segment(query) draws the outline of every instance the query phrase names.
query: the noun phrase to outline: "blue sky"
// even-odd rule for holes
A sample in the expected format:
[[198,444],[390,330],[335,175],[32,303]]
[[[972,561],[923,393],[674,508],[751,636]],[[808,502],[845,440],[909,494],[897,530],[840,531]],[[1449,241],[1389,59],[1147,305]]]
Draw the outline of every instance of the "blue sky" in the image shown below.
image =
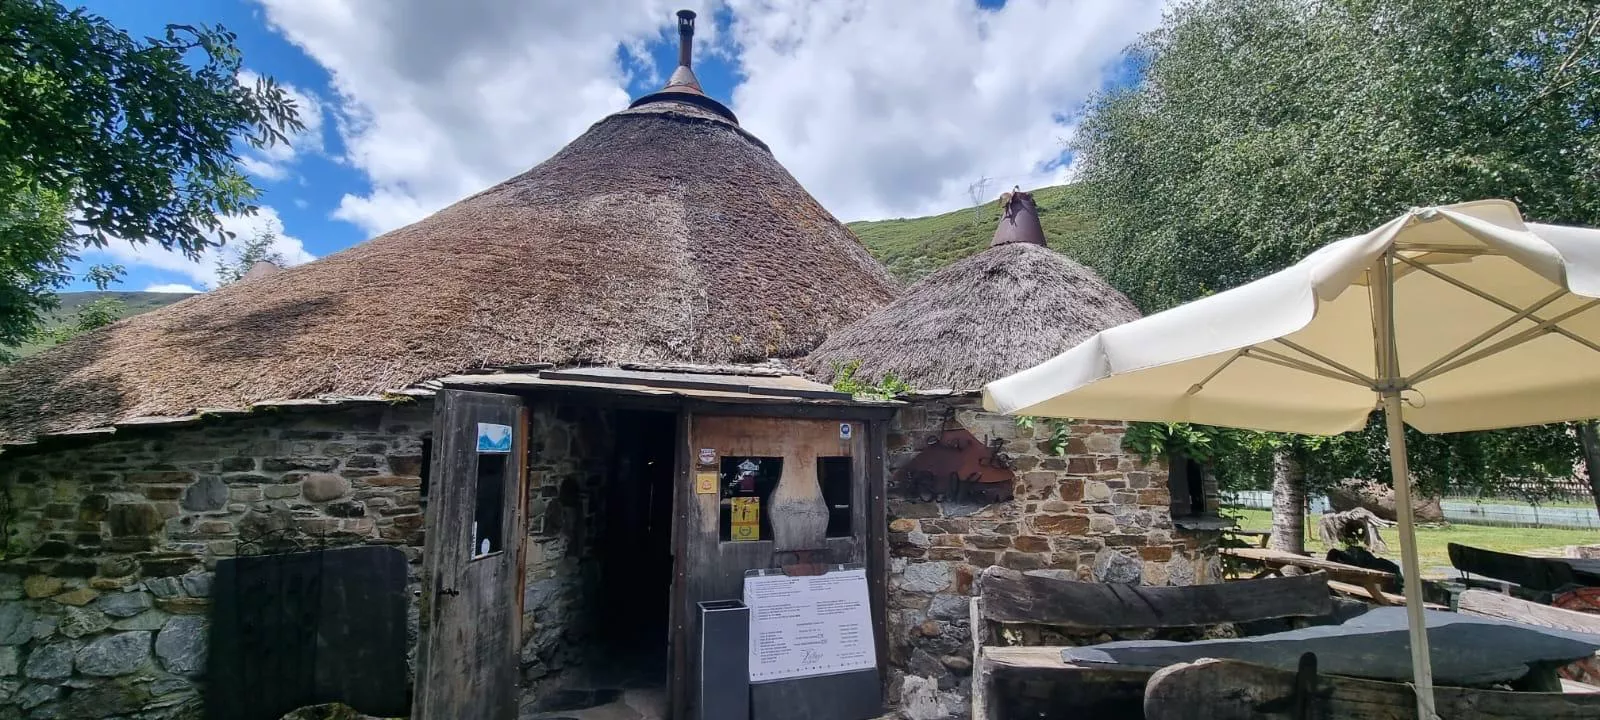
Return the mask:
[[[1119,50],[1159,19],[1159,3],[1088,0],[598,0],[583,3],[477,0],[94,0],[85,7],[137,35],[159,34],[167,23],[220,24],[237,33],[247,69],[289,85],[304,102],[308,132],[270,154],[246,153],[246,165],[262,194],[260,215],[227,222],[234,232],[275,231],[291,263],[322,257],[414,220],[539,162],[609,112],[658,87],[677,59],[672,10],[684,5],[700,10],[694,68],[709,94],[724,100],[826,207],[843,220],[920,215],[986,200],[1011,185],[1060,183],[1070,173],[1063,150],[1075,117],[1091,92],[1125,77]],[[119,262],[129,270],[120,289],[208,286],[215,256],[197,265],[155,249],[114,246],[84,254],[84,263]]]

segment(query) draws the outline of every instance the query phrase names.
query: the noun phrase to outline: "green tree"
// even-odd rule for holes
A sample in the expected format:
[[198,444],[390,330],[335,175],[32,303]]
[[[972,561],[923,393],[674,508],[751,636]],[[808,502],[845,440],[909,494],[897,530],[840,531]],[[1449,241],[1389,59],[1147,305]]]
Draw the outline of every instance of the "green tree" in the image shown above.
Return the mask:
[[284,256],[273,247],[278,237],[276,233],[264,230],[242,241],[233,250],[231,257],[223,256],[217,262],[218,286],[234,283],[240,279],[258,262],[269,262],[281,266],[285,264]]
[[[1137,85],[1103,95],[1090,104],[1075,143],[1081,158],[1085,205],[1098,226],[1068,248],[1148,311],[1159,310],[1272,273],[1333,239],[1366,231],[1412,207],[1490,197],[1514,199],[1530,218],[1546,222],[1600,226],[1600,43],[1600,12],[1592,2],[1557,0],[1188,0],[1171,9],[1160,28],[1143,37],[1130,52],[1143,77]],[[1492,488],[1505,479],[1569,475],[1579,447],[1566,426],[1441,436],[1408,435],[1415,474],[1426,487]],[[1308,483],[1344,477],[1388,478],[1382,424],[1298,451]],[[1259,451],[1222,465],[1262,469]],[[1280,455],[1306,441],[1272,441]]]
[[162,36],[138,39],[85,10],[69,10],[53,0],[8,0],[0,3],[0,219],[0,301],[0,348],[24,340],[54,303],[53,291],[71,280],[69,268],[81,246],[103,246],[110,241],[153,242],[197,258],[204,249],[228,239],[219,216],[254,212],[257,192],[238,167],[239,146],[265,147],[286,140],[286,134],[302,128],[289,95],[268,77],[247,86],[240,83],[241,56],[232,33],[220,27],[170,25]]

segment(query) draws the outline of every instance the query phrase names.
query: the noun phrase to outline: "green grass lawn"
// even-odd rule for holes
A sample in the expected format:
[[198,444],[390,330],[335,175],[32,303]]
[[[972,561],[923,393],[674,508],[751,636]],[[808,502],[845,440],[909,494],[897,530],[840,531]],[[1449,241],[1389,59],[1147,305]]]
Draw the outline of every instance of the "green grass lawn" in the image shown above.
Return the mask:
[[[1451,542],[1497,551],[1514,552],[1600,542],[1600,533],[1590,530],[1558,528],[1526,528],[1453,524],[1443,527],[1418,527],[1418,549],[1420,562],[1426,576],[1440,575],[1429,568],[1450,567],[1446,546]],[[1245,529],[1266,530],[1271,526],[1271,511],[1258,509],[1242,509],[1227,512],[1241,515],[1240,526]],[[1321,557],[1327,550],[1315,537],[1315,529],[1321,515],[1310,515],[1307,520],[1308,532],[1307,550]],[[1398,563],[1400,550],[1396,527],[1382,533],[1390,548],[1387,557]]]

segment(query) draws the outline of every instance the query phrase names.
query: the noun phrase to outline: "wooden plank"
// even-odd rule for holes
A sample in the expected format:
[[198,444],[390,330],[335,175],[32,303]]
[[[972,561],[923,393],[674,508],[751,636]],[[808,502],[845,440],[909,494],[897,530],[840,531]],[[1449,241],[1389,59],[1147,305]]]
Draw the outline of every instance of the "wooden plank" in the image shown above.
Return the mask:
[[1149,678],[1157,669],[1122,665],[1068,664],[1061,659],[1061,647],[983,647],[980,665],[988,678],[985,694],[987,720],[1020,720],[1024,718],[1094,718],[1098,720],[1142,720],[1144,688]]
[[1005,623],[1026,623],[1085,628],[1159,628],[1186,627],[1289,617],[1313,617],[1332,613],[1332,600],[1323,576],[1313,575],[1177,587],[1151,587],[1081,582],[1030,576],[1006,568],[986,568],[979,583],[987,619]]
[[671,595],[670,621],[672,629],[672,672],[669,691],[672,720],[687,720],[694,669],[688,650],[693,641],[692,626],[697,616],[691,603],[690,572],[693,566],[690,560],[693,544],[690,540],[698,531],[696,526],[698,511],[693,485],[692,417],[688,411],[680,411],[677,416],[677,435],[675,446],[674,518],[672,540],[674,560],[674,577]]
[[[520,420],[523,401],[517,396],[447,390],[436,400],[433,463],[437,477],[427,513],[423,609],[428,619],[425,661],[420,661],[414,707],[419,720],[499,720],[515,713],[518,645],[520,639],[516,558],[511,539],[526,532],[516,524],[528,445]],[[486,457],[504,458],[501,473],[501,550],[474,557],[472,528],[477,506],[480,465]],[[513,451],[502,456],[477,453],[477,425],[480,421],[513,427]]]
[[[1375,602],[1376,604],[1390,606],[1403,606],[1407,600],[1403,595],[1385,592],[1376,589],[1329,579],[1326,583],[1331,590],[1358,599]],[[1424,607],[1428,609],[1443,610],[1448,610],[1448,606],[1425,602]],[[1378,597],[1374,597],[1375,592]]]
[[[1415,717],[1415,694],[1407,684],[1324,675],[1316,676],[1316,692],[1311,698],[1295,697],[1295,672],[1225,660],[1202,660],[1164,668],[1148,680],[1143,709],[1147,720],[1257,720],[1280,719],[1298,700],[1309,700],[1315,717],[1355,720],[1392,720]],[[1600,717],[1600,695],[1514,692],[1435,686],[1435,700],[1438,715],[1443,718],[1573,720]]]
[[1554,559],[1530,557],[1481,549],[1450,542],[1447,549],[1452,565],[1463,572],[1481,575],[1517,584],[1526,588],[1543,592],[1551,592],[1564,586],[1577,583],[1573,569],[1570,565]]
[[[883,691],[887,698],[890,675],[888,671],[889,650],[886,620],[888,600],[887,580],[889,571],[888,562],[886,486],[885,482],[887,421],[870,419],[866,424],[866,444],[864,456],[858,462],[858,466],[865,465],[861,491],[858,496],[863,499],[863,508],[866,531],[865,561],[867,569],[873,628],[880,676],[885,684]],[[853,532],[859,534],[859,530],[853,527]]]
[[1530,602],[1506,595],[1480,590],[1466,590],[1460,596],[1458,606],[1460,612],[1464,613],[1565,630],[1600,635],[1600,615],[1593,615]]
[[969,609],[969,625],[971,632],[972,646],[971,720],[991,720],[988,704],[989,686],[992,681],[992,674],[984,654],[985,646],[990,640],[987,632],[989,625],[983,616],[981,595],[970,598]]
[[1281,568],[1285,566],[1292,566],[1313,571],[1323,571],[1334,577],[1343,581],[1361,585],[1374,581],[1380,582],[1392,580],[1396,577],[1391,573],[1315,558],[1303,556],[1279,550],[1258,548],[1224,548],[1219,550],[1221,554],[1260,563],[1270,568]]

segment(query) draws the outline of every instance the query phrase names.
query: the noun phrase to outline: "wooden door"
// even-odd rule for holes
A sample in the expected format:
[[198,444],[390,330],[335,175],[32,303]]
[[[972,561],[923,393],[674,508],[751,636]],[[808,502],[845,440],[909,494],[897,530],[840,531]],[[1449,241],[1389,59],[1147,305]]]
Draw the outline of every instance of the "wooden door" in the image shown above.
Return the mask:
[[487,393],[446,390],[437,395],[434,423],[434,452],[426,534],[422,613],[427,624],[419,651],[414,717],[424,720],[510,720],[516,712],[516,645],[520,636],[521,559],[525,502],[526,410],[520,397]]

